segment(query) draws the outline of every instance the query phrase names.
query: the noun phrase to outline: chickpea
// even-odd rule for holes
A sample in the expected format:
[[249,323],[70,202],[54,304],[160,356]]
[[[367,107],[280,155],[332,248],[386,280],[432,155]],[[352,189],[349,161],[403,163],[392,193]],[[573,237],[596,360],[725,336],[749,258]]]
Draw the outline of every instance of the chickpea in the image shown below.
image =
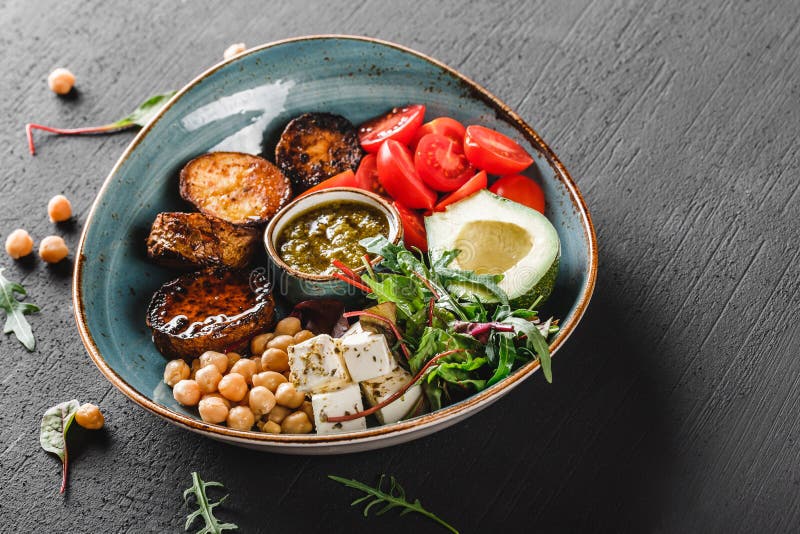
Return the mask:
[[97,430],[103,427],[104,423],[104,418],[98,406],[88,403],[81,405],[75,414],[75,422],[82,427],[91,430]]
[[277,434],[281,433],[282,429],[279,424],[272,421],[267,421],[262,425],[261,430],[266,433]]
[[227,356],[222,353],[214,351],[206,351],[199,357],[199,366],[204,367],[211,365],[216,366],[220,373],[224,374],[227,371],[229,362]]
[[314,429],[308,417],[303,411],[297,411],[292,413],[284,418],[281,424],[281,429],[282,433],[293,434],[303,434],[311,432]]
[[223,55],[223,59],[226,60],[230,59],[240,54],[246,50],[246,46],[245,43],[235,43],[226,48]]
[[245,394],[243,398],[237,403],[237,405],[242,406],[249,406],[250,390],[251,389],[248,389]]
[[279,335],[269,341],[267,345],[267,349],[276,348],[274,349],[279,349],[285,352],[289,346],[294,344],[294,340],[292,336],[288,335]]
[[249,400],[249,406],[255,415],[263,415],[269,413],[271,409],[275,406],[276,402],[274,395],[270,390],[262,386],[256,386],[250,391]]
[[237,353],[233,352],[230,352],[225,355],[228,359],[228,369],[232,368],[232,367],[241,357],[242,356]]
[[216,392],[222,377],[222,375],[217,367],[213,365],[208,365],[198,370],[195,375],[195,380],[198,384],[202,393],[212,393]]
[[66,258],[69,252],[67,245],[60,236],[46,236],[41,242],[39,248],[39,255],[46,263],[57,263]]
[[274,393],[280,384],[287,382],[287,379],[280,373],[273,371],[264,371],[253,376],[252,380],[253,386],[262,386]]
[[277,405],[268,413],[268,420],[273,422],[277,424],[281,423],[285,417],[292,413],[291,409],[278,405]]
[[234,402],[238,402],[242,400],[248,392],[248,389],[245,377],[237,373],[231,373],[222,377],[221,381],[219,382],[218,387],[220,394],[227,399]]
[[75,83],[75,75],[65,68],[57,68],[51,72],[48,77],[48,84],[50,89],[57,94],[62,95],[68,94],[72,89]]
[[288,354],[283,350],[275,348],[270,348],[265,351],[261,358],[261,363],[262,369],[281,372],[289,371],[289,361]]
[[256,372],[256,365],[254,361],[248,358],[242,358],[235,363],[231,368],[230,373],[237,373],[243,376],[248,384],[252,383],[252,377]]
[[178,382],[189,378],[191,374],[191,370],[184,360],[180,359],[169,361],[165,367],[163,378],[164,382],[170,387],[174,387]]
[[314,414],[313,407],[311,402],[306,400],[302,404],[299,409],[305,413],[313,425],[314,418]]
[[252,354],[261,354],[265,351],[268,342],[275,337],[275,333],[266,333],[255,336],[251,341],[250,344],[250,349]]
[[229,412],[229,406],[227,405],[225,400],[219,397],[205,396],[199,401],[198,410],[202,420],[209,423],[222,423],[228,418]]
[[293,335],[294,344],[298,344],[303,342],[316,336],[314,333],[308,330],[302,330]]
[[251,360],[255,363],[256,367],[255,374],[262,372],[263,370],[261,362],[261,357],[259,356],[253,356],[249,359]]
[[56,195],[49,200],[48,205],[48,215],[52,223],[68,221],[72,215],[72,207],[70,201],[63,195]]
[[228,412],[227,421],[228,427],[238,430],[250,430],[253,426],[255,422],[255,418],[253,413],[248,407],[242,406],[235,406]]
[[212,398],[216,398],[220,399],[224,403],[227,408],[231,408],[231,402],[220,394],[218,393],[206,393],[208,394],[203,394],[201,397],[201,401],[205,399]]
[[32,252],[34,243],[28,232],[23,229],[16,229],[8,235],[5,244],[5,249],[7,253],[12,259],[16,260],[28,255]]
[[296,317],[286,317],[278,322],[274,331],[276,338],[277,336],[286,335],[293,336],[302,330],[302,326],[300,320]]
[[279,385],[275,393],[275,397],[278,404],[285,407],[294,409],[300,407],[305,400],[305,394],[301,392],[298,392],[292,384],[287,382]]
[[178,382],[173,389],[173,395],[176,401],[185,406],[194,406],[198,404],[201,394],[200,387],[196,381],[184,379]]
[[191,365],[191,379],[194,379],[197,371],[202,367],[200,360],[196,358],[192,360]]

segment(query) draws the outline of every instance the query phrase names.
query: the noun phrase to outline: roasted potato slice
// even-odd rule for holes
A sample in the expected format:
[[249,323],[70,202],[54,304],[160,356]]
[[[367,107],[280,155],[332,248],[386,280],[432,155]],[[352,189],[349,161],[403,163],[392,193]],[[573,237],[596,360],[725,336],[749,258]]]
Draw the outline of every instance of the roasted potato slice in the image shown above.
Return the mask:
[[356,170],[363,154],[359,142],[356,129],[352,123],[342,116],[328,113],[306,113],[290,121],[282,134],[276,147],[275,160],[280,169],[289,177],[296,193],[300,193],[334,175],[349,169]]
[[165,284],[154,294],[147,312],[146,323],[152,330],[154,343],[161,353],[168,357],[196,357],[208,350],[223,351],[246,341],[258,333],[269,330],[274,322],[274,303],[271,284],[260,270],[248,271],[219,268],[207,268],[197,272],[185,274]]
[[147,255],[156,262],[167,267],[197,269],[206,266],[225,266],[236,269],[246,268],[252,258],[259,240],[258,229],[234,225],[220,219],[197,213],[163,212],[157,215],[153,223],[147,242]]
[[218,218],[235,225],[256,226],[265,223],[282,207],[288,202],[292,194],[290,182],[276,166],[261,157],[235,152],[214,152],[197,157],[185,165],[180,174],[180,195],[186,200],[196,206],[198,210],[206,215]]

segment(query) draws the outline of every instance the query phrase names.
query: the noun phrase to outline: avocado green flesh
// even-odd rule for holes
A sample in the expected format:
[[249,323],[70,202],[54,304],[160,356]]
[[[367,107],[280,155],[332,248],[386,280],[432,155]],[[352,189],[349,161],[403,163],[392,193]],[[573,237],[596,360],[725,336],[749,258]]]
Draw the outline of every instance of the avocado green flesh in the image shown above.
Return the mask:
[[[451,266],[484,274],[503,274],[504,278],[499,284],[515,307],[527,307],[539,298],[546,299],[552,291],[557,276],[560,251],[560,244],[556,230],[545,216],[530,208],[483,190],[450,206],[445,211],[435,213],[425,219],[429,249],[434,259],[445,251],[456,249],[461,252]],[[476,295],[482,302],[497,302],[495,297],[467,284],[452,288],[462,296]]]

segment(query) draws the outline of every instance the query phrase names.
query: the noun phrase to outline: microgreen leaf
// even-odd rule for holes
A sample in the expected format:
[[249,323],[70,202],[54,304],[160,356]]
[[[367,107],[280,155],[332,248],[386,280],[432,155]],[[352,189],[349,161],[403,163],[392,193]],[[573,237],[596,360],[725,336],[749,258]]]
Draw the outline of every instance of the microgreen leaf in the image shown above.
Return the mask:
[[138,126],[142,127],[146,125],[177,92],[173,91],[167,93],[155,95],[150,97],[143,102],[132,112],[127,116],[110,125],[116,128],[124,128],[132,126]]
[[194,522],[199,517],[204,520],[204,527],[195,534],[220,534],[224,531],[237,530],[238,526],[232,523],[220,523],[218,519],[214,516],[213,509],[223,503],[227,497],[227,494],[215,502],[210,502],[205,490],[210,487],[224,487],[221,483],[212,481],[207,482],[203,481],[197,472],[192,472],[192,486],[186,489],[183,494],[184,501],[188,504],[188,498],[193,494],[198,509],[187,515],[187,519],[185,525],[185,531],[189,530]]
[[3,330],[4,334],[14,333],[17,338],[27,350],[33,351],[35,347],[35,340],[30,326],[24,315],[40,311],[39,307],[31,303],[24,303],[17,299],[17,295],[24,298],[27,293],[22,284],[11,282],[1,275],[4,269],[0,268],[0,309],[4,310],[6,314],[6,321]]
[[385,505],[377,511],[376,515],[381,515],[394,508],[404,508],[399,515],[404,515],[411,512],[418,513],[436,522],[454,534],[458,534],[458,530],[435,514],[426,510],[417,498],[411,503],[406,497],[405,490],[393,476],[389,478],[389,484],[388,491],[383,489],[386,476],[382,474],[375,488],[359,481],[328,474],[329,479],[362,492],[367,496],[355,500],[350,506],[354,506],[370,500],[363,510],[363,515],[367,517],[371,508],[379,504]]
[[64,493],[66,486],[68,467],[68,460],[67,445],[66,441],[67,433],[75,417],[75,414],[80,406],[79,400],[71,400],[54,406],[48,409],[42,417],[40,435],[40,444],[43,449],[58,456],[62,463],[62,481],[60,493]]

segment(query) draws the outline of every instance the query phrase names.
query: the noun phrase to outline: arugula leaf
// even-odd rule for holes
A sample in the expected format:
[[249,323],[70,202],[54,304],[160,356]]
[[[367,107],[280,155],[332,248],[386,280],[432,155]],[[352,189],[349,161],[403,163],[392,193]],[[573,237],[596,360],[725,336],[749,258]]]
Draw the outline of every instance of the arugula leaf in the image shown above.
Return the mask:
[[525,342],[525,346],[538,356],[543,373],[548,383],[552,383],[552,367],[548,343],[536,324],[528,320],[512,316],[502,321],[505,323],[512,324],[516,330],[526,336]]
[[368,517],[370,509],[379,504],[383,505],[375,514],[379,516],[394,508],[402,508],[401,516],[410,513],[418,513],[434,521],[454,534],[458,534],[458,530],[435,514],[425,509],[418,498],[412,502],[407,499],[404,488],[397,481],[394,476],[390,477],[388,490],[383,489],[386,476],[382,474],[375,488],[359,481],[328,474],[330,479],[341,484],[365,493],[365,495],[353,501],[351,506],[367,503],[363,511],[364,517]]
[[6,320],[3,331],[4,334],[14,333],[17,338],[28,351],[33,351],[35,347],[35,340],[31,328],[24,315],[40,311],[39,307],[31,303],[24,303],[17,299],[17,295],[24,297],[28,294],[22,284],[11,282],[1,275],[4,269],[0,268],[0,308],[6,312]]
[[227,499],[228,495],[223,496],[221,499],[215,502],[210,502],[206,492],[207,488],[212,487],[224,487],[221,483],[212,481],[208,482],[203,481],[197,472],[192,472],[192,486],[186,489],[183,494],[184,501],[188,504],[188,500],[189,496],[194,495],[198,509],[188,515],[185,525],[185,531],[187,531],[199,516],[204,520],[205,526],[195,534],[220,534],[224,531],[237,530],[238,526],[232,523],[220,523],[218,519],[214,516],[213,510]]
[[62,463],[62,481],[60,493],[65,493],[68,469],[68,459],[66,439],[67,432],[74,420],[76,412],[80,407],[79,401],[71,400],[51,407],[45,412],[42,418],[40,432],[40,444],[43,449],[58,456]]
[[513,335],[508,333],[498,332],[493,332],[490,336],[490,341],[487,345],[487,353],[493,354],[488,358],[497,362],[495,372],[486,385],[490,386],[505,378],[510,374],[516,359],[516,351],[513,340]]

